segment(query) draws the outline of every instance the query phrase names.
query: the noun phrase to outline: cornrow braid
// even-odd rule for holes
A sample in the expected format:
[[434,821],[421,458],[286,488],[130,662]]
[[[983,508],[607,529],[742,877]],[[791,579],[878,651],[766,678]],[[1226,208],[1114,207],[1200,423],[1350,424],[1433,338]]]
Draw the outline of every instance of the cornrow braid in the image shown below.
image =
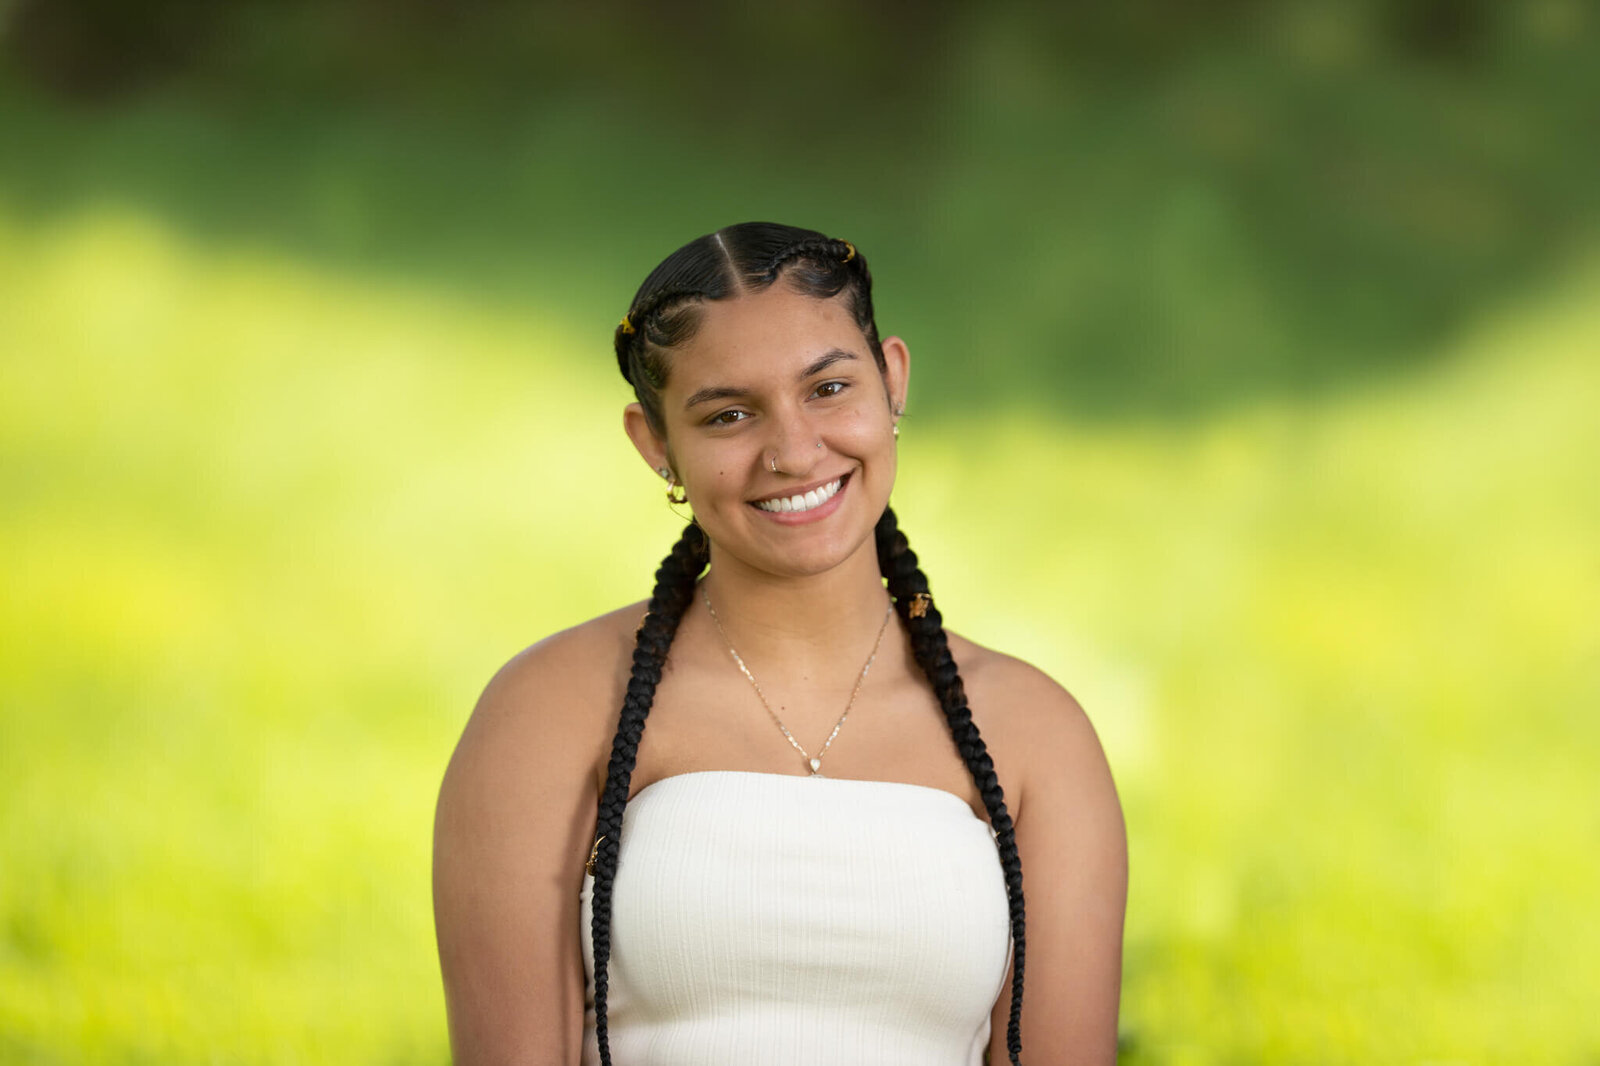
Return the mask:
[[[838,276],[841,268],[848,269],[847,259],[852,262],[857,258],[852,245],[842,240],[818,236],[797,241],[781,249],[772,257],[759,277],[761,284],[769,284],[775,280],[786,265],[796,260],[814,261],[819,264],[825,264],[826,274]],[[842,279],[838,284],[842,288]]]
[[636,302],[615,330],[614,347],[620,368],[628,379],[642,378],[652,388],[658,390],[665,386],[665,372],[657,351],[672,348],[691,337],[696,323],[688,316],[672,314],[684,304],[694,300],[696,294],[665,290],[659,290]]
[[709,562],[708,542],[699,526],[691,522],[658,568],[646,616],[638,631],[629,678],[597,813],[592,888],[592,934],[596,1028],[601,1064],[610,1066],[607,1012],[608,972],[612,894],[622,833],[622,824],[638,747],[669,649],[687,608],[692,601],[695,583]]
[[913,656],[932,685],[957,748],[980,791],[994,831],[1008,894],[1013,948],[1012,998],[1007,1029],[1007,1047],[1012,1064],[1020,1064],[1020,1030],[1025,954],[1025,918],[1021,865],[1012,821],[994,765],[972,719],[962,681],[950,651],[940,612],[928,599],[921,608],[914,607],[917,596],[927,597],[929,585],[891,507],[887,508],[874,529],[880,568],[899,615],[909,634]]

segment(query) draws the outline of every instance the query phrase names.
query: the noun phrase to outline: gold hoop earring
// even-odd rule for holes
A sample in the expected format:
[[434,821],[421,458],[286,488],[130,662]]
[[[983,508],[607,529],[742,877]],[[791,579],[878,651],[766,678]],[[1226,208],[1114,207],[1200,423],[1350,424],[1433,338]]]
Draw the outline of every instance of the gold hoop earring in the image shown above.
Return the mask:
[[671,475],[666,493],[666,497],[670,506],[680,505],[687,502],[687,496],[686,489],[676,481],[676,477]]

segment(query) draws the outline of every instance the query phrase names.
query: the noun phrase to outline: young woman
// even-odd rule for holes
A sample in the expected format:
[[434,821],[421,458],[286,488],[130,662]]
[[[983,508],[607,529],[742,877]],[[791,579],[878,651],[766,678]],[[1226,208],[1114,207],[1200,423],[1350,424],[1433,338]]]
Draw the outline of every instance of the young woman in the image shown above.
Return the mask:
[[1092,727],[1071,695],[1031,666],[949,633],[889,505],[911,361],[902,339],[877,335],[866,260],[850,243],[792,227],[750,222],[700,238],[669,256],[643,283],[614,336],[619,366],[637,394],[623,415],[633,445],[695,517],[659,568],[652,597],[550,637],[516,656],[487,686],[444,777],[435,830],[435,909],[452,1044],[457,1064],[960,1064],[1019,1061],[1024,1039],[1029,1064],[1114,1062],[1127,868],[1124,829],[1112,779]]

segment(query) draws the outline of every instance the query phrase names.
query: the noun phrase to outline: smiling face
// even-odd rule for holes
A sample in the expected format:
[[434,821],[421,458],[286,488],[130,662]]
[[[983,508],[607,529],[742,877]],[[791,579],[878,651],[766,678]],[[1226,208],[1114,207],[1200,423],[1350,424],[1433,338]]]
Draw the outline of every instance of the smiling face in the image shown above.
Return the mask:
[[841,297],[822,299],[797,293],[781,280],[763,291],[706,303],[694,338],[671,352],[669,377],[661,393],[663,439],[650,427],[639,404],[629,404],[625,419],[630,436],[651,467],[670,466],[686,490],[697,520],[712,543],[714,561],[742,565],[777,577],[823,573],[872,545],[872,529],[887,505],[895,474],[894,411],[904,400],[909,358],[904,343],[894,336],[882,341],[886,370],[880,373],[867,340]]

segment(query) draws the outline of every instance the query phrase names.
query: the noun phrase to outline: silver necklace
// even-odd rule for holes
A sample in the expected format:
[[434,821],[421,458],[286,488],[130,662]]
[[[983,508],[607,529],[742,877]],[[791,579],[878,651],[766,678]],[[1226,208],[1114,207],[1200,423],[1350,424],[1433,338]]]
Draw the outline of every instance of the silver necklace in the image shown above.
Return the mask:
[[773,709],[753,675],[735,648],[710,601],[708,593],[702,585],[702,596],[714,623],[726,644],[732,657],[755,691],[764,708],[787,740],[806,760],[812,776],[820,776],[821,760],[844,724],[874,661],[893,610],[892,602],[887,608],[871,652],[859,674],[843,712],[817,754],[812,757],[798,742]]

